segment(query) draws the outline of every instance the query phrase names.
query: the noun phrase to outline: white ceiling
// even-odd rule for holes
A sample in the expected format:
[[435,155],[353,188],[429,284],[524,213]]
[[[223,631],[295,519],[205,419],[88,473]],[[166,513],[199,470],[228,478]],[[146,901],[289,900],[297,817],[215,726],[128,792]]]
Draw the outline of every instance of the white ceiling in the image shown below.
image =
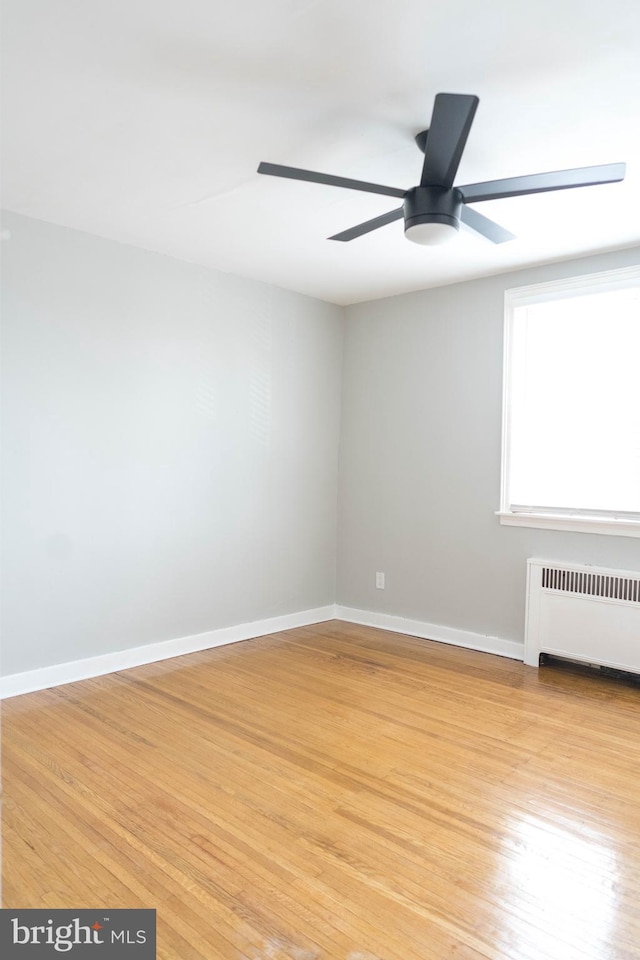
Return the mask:
[[[268,0],[4,0],[3,206],[11,210],[345,304],[640,242],[640,4],[635,0],[536,0],[535,4],[508,0],[446,0]],[[629,164],[625,183],[484,203],[476,208],[517,234],[518,240],[498,247],[466,231],[448,248],[422,248],[404,240],[401,220],[350,243],[328,242],[325,237],[400,205],[394,199],[255,174],[261,159],[406,188],[418,183],[422,160],[412,136],[428,125],[436,92],[477,93],[480,103],[457,179],[461,183],[623,160]]]

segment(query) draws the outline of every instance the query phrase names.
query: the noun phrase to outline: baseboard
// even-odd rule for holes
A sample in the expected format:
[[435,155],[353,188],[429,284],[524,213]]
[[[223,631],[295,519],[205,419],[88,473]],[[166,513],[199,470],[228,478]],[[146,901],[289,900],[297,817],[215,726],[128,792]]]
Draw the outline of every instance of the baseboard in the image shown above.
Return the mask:
[[186,637],[139,646],[101,655],[0,677],[0,700],[118,671],[228,644],[259,637],[289,629],[335,619],[335,604],[262,620],[236,625]]
[[398,633],[459,646],[522,661],[524,654],[524,645],[512,641],[387,614],[357,609],[339,605],[328,605],[323,607],[218,629],[191,636],[139,646],[97,656],[0,677],[0,700],[175,657],[303,626],[335,619],[389,630]]
[[362,625],[383,628],[394,632],[462,647],[517,660],[524,660],[524,645],[517,642],[425,622],[388,614],[380,613],[336,605],[335,618]]

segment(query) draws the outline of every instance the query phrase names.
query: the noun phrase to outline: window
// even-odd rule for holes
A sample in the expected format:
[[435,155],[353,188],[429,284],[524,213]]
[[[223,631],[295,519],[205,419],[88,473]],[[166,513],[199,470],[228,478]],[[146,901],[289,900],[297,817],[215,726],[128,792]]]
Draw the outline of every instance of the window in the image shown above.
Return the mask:
[[509,290],[505,294],[505,362],[501,523],[640,537],[640,266],[600,274]]

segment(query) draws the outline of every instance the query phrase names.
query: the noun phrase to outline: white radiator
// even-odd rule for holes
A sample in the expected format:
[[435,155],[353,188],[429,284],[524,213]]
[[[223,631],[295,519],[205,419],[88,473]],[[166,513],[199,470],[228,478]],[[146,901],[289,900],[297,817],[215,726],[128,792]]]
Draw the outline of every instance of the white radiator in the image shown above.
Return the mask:
[[640,573],[534,559],[528,559],[525,633],[525,663],[538,667],[541,652],[586,663],[615,668],[640,674]]

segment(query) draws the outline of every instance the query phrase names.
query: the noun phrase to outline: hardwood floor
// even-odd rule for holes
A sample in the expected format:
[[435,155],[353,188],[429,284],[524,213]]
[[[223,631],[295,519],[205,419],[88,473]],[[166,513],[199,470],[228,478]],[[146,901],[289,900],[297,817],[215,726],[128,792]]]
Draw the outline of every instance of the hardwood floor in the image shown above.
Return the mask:
[[536,672],[518,662],[333,621],[9,700],[3,706],[3,897],[8,907],[156,907],[161,960],[445,960],[622,960],[640,956],[640,689],[549,667]]

